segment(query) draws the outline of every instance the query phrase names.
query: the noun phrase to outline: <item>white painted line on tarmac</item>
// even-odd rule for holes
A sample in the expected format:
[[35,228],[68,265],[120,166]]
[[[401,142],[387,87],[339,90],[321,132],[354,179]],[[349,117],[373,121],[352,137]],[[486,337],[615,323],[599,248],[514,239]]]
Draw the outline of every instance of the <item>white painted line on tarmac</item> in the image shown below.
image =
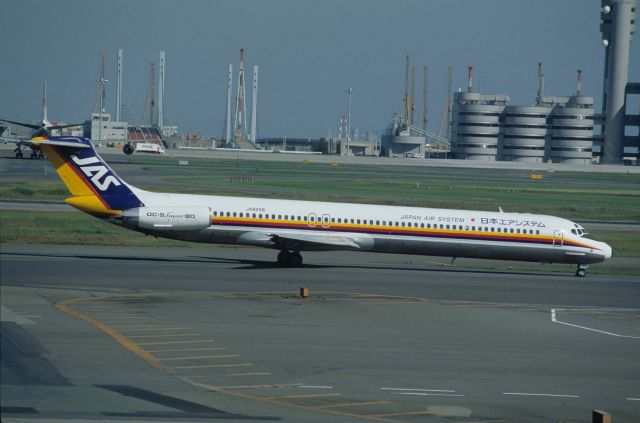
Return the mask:
[[578,395],[555,394],[539,393],[533,393],[511,392],[504,392],[503,395],[524,396],[550,397],[569,398],[580,398],[580,396]]
[[640,339],[640,336],[636,336],[624,335],[614,333],[578,325],[557,320],[556,313],[556,309],[551,309],[551,318],[552,322],[565,325],[582,329],[612,336],[623,338],[636,339]]
[[627,397],[626,400],[633,401],[640,401],[640,398]]
[[396,391],[403,391],[424,392],[434,392],[449,393],[453,393],[457,391],[453,390],[433,389],[411,388],[395,388],[384,387],[379,389],[381,390]]
[[301,385],[303,386],[299,386],[299,388],[304,389],[333,389],[333,387],[331,386],[326,386],[308,385]]
[[464,395],[462,394],[439,393],[425,392],[393,392],[393,394],[398,395],[403,395],[424,396],[434,396],[453,397],[464,397]]

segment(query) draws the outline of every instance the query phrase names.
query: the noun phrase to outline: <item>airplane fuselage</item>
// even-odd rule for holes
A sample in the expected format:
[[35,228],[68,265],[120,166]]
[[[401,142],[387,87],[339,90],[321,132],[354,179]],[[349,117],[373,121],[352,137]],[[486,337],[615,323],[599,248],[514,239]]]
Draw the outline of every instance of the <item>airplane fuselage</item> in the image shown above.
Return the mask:
[[529,261],[536,262],[587,264],[599,262],[611,256],[611,249],[608,245],[581,234],[581,226],[562,218],[524,213],[511,213],[340,203],[176,194],[161,194],[135,191],[145,206],[125,216],[122,223],[131,228],[148,234],[181,240],[227,244],[241,244],[296,251],[311,250],[355,250],[375,252]]

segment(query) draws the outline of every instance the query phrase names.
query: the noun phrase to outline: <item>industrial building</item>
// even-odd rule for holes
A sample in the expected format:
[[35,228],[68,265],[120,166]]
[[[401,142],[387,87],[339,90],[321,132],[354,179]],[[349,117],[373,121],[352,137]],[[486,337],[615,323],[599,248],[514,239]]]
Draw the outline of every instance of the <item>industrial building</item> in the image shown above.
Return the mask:
[[593,134],[594,122],[593,97],[578,95],[567,97],[539,96],[535,105],[531,106],[508,105],[510,99],[507,95],[484,94],[469,92],[459,92],[454,95],[451,129],[451,149],[452,157],[458,159],[492,161],[551,162],[557,163],[590,164],[592,160]]
[[148,92],[141,124],[137,126],[121,119],[122,113],[123,61],[123,50],[119,49],[117,53],[116,94],[115,120],[112,119],[112,115],[105,110],[105,85],[107,81],[104,76],[104,55],[100,54],[100,73],[98,81],[96,101],[90,119],[85,121],[81,128],[71,131],[71,135],[82,135],[91,139],[97,143],[124,143],[129,142],[135,144],[140,142],[161,144],[166,149],[165,134],[174,135],[177,131],[177,127],[164,124],[164,96],[165,74],[165,51],[160,51],[158,102],[156,106],[155,63],[150,63],[150,75]]
[[415,83],[415,68],[410,66],[410,59],[407,54],[405,63],[404,90],[402,101],[402,113],[394,113],[392,120],[381,139],[381,148],[380,155],[388,157],[423,158],[428,151],[431,157],[431,151],[443,151],[448,150],[449,142],[447,138],[439,136],[448,121],[449,111],[449,98],[451,98],[451,67],[449,67],[449,90],[445,107],[445,113],[437,135],[427,130],[427,103],[428,81],[427,75],[428,67],[424,65],[424,74],[422,98],[419,114],[416,118]]
[[85,121],[84,128],[84,136],[88,137],[96,142],[105,141],[120,141],[128,139],[128,124],[125,122],[111,120],[111,114],[102,112],[104,113],[91,113],[91,120]]
[[381,140],[382,144],[381,149],[382,156],[391,157],[424,158],[425,154],[426,141],[426,137],[415,133],[409,126],[395,119],[394,119],[388,129],[386,134],[382,135]]
[[509,100],[509,96],[499,95],[486,95],[470,92],[459,92],[454,95],[451,126],[452,140],[452,158],[491,161],[499,160],[498,150],[500,145],[501,132],[500,127],[504,110]]
[[[450,109],[450,154],[454,159],[492,161],[543,162],[582,164],[597,162],[616,164],[634,162],[640,165],[640,108],[631,111],[630,104],[640,104],[637,97],[632,101],[633,96],[640,96],[640,82],[628,82],[628,70],[630,43],[635,32],[636,0],[602,0],[601,22],[605,59],[602,114],[594,112],[594,97],[583,95],[580,87],[582,74],[579,70],[575,96],[545,96],[541,64],[538,64],[538,91],[534,103],[527,105],[511,105],[509,95],[472,92],[472,70],[470,66],[467,92],[458,92],[453,96],[452,107],[446,105],[443,122],[449,122],[447,113]],[[404,109],[400,116],[396,116],[382,140],[382,154],[386,156],[405,157],[422,157],[425,137],[434,135],[425,131],[421,131],[413,125],[413,67],[411,71],[411,95],[408,90],[409,76],[409,61],[407,56],[405,79]],[[595,130],[600,125],[600,131]]]

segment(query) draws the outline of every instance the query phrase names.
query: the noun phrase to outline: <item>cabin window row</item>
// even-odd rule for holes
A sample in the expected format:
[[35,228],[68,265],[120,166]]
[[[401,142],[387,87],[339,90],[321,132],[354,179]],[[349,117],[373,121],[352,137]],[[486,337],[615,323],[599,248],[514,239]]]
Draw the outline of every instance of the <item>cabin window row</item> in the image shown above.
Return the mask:
[[[415,228],[437,229],[458,230],[467,230],[485,232],[511,233],[514,234],[540,234],[539,230],[528,229],[491,227],[460,225],[439,224],[423,223],[373,220],[346,218],[330,218],[331,223],[345,223],[384,226],[389,226]],[[212,216],[231,217],[269,219],[305,221],[323,223],[323,218],[319,216],[310,216],[271,214],[214,211]]]

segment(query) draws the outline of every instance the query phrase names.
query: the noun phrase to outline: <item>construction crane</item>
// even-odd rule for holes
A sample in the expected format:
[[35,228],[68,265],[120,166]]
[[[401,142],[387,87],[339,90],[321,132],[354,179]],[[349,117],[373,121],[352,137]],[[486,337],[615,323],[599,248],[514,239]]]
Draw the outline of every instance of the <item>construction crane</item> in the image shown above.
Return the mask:
[[450,64],[448,67],[448,85],[447,98],[445,102],[445,106],[441,121],[438,130],[437,134],[440,138],[444,129],[446,134],[444,138],[448,140],[450,137],[450,130],[449,119],[451,111],[451,94],[452,72],[452,68]]
[[421,124],[422,129],[426,131],[427,127],[427,106],[428,84],[428,65],[424,65],[423,68],[424,75],[423,86],[423,92],[422,99],[419,116],[419,120]]

